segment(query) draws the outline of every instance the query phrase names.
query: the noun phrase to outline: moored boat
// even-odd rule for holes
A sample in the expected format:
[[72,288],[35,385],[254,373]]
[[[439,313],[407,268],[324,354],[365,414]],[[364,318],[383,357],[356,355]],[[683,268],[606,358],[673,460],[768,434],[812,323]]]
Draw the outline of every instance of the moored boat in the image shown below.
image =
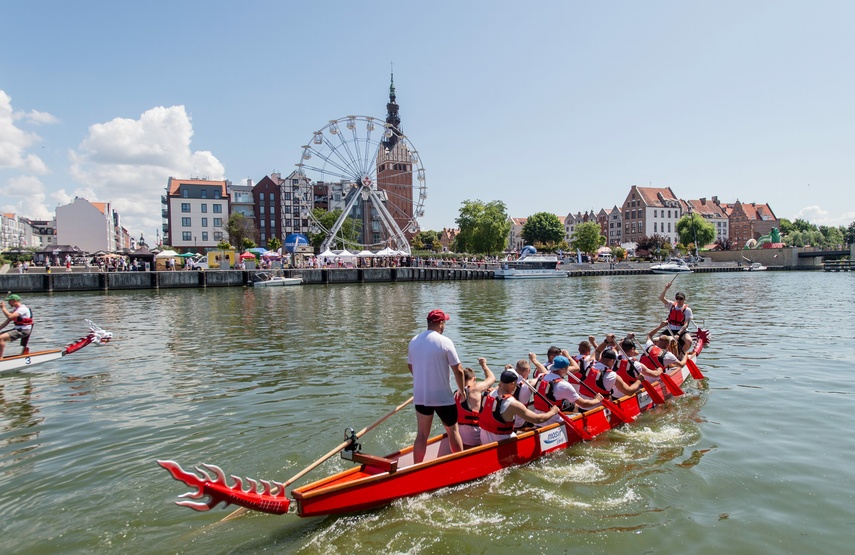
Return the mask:
[[682,259],[676,258],[668,262],[651,266],[650,271],[655,274],[669,274],[692,273],[692,270]]
[[112,339],[112,333],[104,330],[89,320],[86,320],[90,330],[89,334],[71,343],[60,349],[51,349],[31,352],[25,348],[22,354],[0,358],[0,374],[17,371],[26,368],[58,359],[75,352],[91,344],[104,345]]
[[757,262],[752,262],[750,265],[742,268],[743,271],[766,271],[767,267],[763,266],[761,263]]
[[297,277],[289,278],[280,276],[276,276],[260,272],[255,275],[255,279],[250,283],[256,287],[287,286],[302,285],[302,277]]
[[[625,422],[635,420],[640,414],[682,392],[679,386],[691,377],[698,379],[704,378],[691,358],[690,363],[669,373],[671,383],[655,381],[637,393],[614,401],[610,408],[601,406],[579,414],[567,414],[564,422],[525,431],[518,431],[516,437],[452,453],[446,435],[437,436],[429,440],[425,460],[414,465],[412,445],[385,457],[363,454],[356,440],[373,426],[358,433],[351,432],[350,438],[326,457],[341,453],[342,458],[356,462],[358,466],[294,489],[289,497],[285,488],[321,463],[325,457],[284,483],[271,481],[242,479],[232,475],[232,484],[218,466],[203,464],[193,472],[186,471],[173,461],[157,461],[176,479],[197,490],[180,496],[187,499],[176,503],[200,511],[208,511],[221,502],[238,505],[246,509],[277,514],[291,512],[292,501],[298,515],[304,517],[354,512],[382,506],[400,498],[421,494],[481,478],[502,469],[528,463],[548,454],[564,449],[578,442],[596,437]],[[699,354],[708,340],[708,332],[700,329],[693,356]],[[405,403],[378,421],[375,425],[403,407]]]
[[556,255],[540,255],[533,246],[526,246],[522,251],[519,258],[515,260],[505,260],[501,262],[499,268],[494,271],[494,278],[501,279],[564,278],[568,277],[568,272],[560,269],[560,262]]

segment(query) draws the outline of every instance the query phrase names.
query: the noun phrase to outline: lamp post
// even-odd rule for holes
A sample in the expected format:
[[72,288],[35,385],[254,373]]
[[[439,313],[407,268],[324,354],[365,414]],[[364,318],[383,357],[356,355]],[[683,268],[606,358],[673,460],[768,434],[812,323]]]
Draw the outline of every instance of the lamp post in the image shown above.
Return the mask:
[[195,237],[194,235],[194,250],[198,255],[197,239],[196,235]]
[[692,207],[691,208],[691,204],[688,209],[691,221],[693,235],[693,239],[695,248],[695,259],[697,262],[698,256],[698,248],[696,230],[695,224]]

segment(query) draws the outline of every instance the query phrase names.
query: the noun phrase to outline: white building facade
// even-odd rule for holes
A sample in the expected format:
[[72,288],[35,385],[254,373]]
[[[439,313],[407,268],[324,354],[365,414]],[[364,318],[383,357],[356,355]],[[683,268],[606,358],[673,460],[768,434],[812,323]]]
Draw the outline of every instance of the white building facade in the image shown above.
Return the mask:
[[56,207],[56,244],[75,246],[82,251],[92,253],[99,251],[110,252],[116,250],[116,234],[114,222],[114,214],[109,203],[91,202],[78,196],[70,204]]

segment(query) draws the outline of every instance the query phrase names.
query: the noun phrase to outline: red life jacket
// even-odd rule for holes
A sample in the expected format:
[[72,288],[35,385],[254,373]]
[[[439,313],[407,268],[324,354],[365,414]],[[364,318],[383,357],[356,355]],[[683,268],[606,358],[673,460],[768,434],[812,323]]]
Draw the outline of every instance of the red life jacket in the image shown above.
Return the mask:
[[622,358],[618,363],[616,371],[618,375],[627,385],[631,385],[638,380],[639,372],[630,359]]
[[647,351],[647,353],[641,357],[640,362],[650,369],[665,369],[664,360],[666,352],[656,346],[651,346]]
[[689,306],[684,304],[682,309],[677,307],[677,303],[672,303],[667,320],[668,324],[677,327],[681,327],[685,324],[686,320],[685,312],[688,307]]
[[[26,326],[34,324],[32,317],[24,318],[19,314],[17,314],[13,324],[16,326]],[[22,307],[27,308],[25,305],[20,305],[15,309],[17,310]],[[30,313],[31,317],[32,315],[31,311]]]
[[513,396],[509,394],[505,394],[500,397],[489,395],[484,399],[484,406],[481,411],[479,420],[481,429],[499,435],[510,435],[513,431],[514,425],[514,421],[506,422],[501,418],[500,411],[503,400]]
[[602,372],[592,366],[581,376],[581,381],[590,388],[590,390],[580,385],[579,393],[588,397],[593,397],[595,392],[607,397],[611,395],[611,392],[606,390],[604,383],[605,372]]
[[[539,379],[536,385],[536,389],[541,395],[535,394],[533,398],[534,402],[534,408],[541,412],[548,412],[551,408],[553,404],[559,404],[553,394],[553,381],[548,381],[541,379]],[[552,404],[547,403],[547,401],[540,395],[544,396],[552,402]]]
[[[465,408],[462,403],[468,400],[464,398],[456,401],[458,420],[458,424],[475,426],[479,426],[479,412],[476,412],[469,409],[468,402]],[[466,391],[468,394],[468,387]]]

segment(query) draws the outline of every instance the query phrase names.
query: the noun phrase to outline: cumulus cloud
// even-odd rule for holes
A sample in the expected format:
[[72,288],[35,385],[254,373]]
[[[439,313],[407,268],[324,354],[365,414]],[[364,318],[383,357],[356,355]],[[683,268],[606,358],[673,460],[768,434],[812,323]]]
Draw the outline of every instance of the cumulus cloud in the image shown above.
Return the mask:
[[12,199],[11,203],[3,205],[0,209],[4,212],[9,212],[34,219],[52,219],[54,215],[51,211],[47,209],[45,203],[46,197],[44,184],[35,176],[17,176],[7,180],[4,189],[4,196]]
[[24,120],[36,124],[55,124],[61,121],[50,113],[38,111],[33,109],[29,113],[21,112],[13,112],[12,115],[13,120]]
[[855,211],[845,212],[837,215],[833,215],[816,204],[802,208],[796,215],[795,219],[802,219],[816,225],[822,225],[835,227],[842,225],[846,226],[855,220]]
[[190,146],[193,133],[191,121],[183,106],[151,108],[142,114],[139,119],[118,118],[90,126],[88,135],[76,150],[70,152],[71,166],[70,172],[75,181],[90,191],[92,196],[77,194],[91,201],[110,202],[121,218],[123,225],[134,233],[138,230],[149,233],[162,224],[160,198],[165,192],[168,177],[204,176],[213,180],[224,179],[225,168],[210,151],[192,151]]
[[[0,89],[0,169],[19,169],[30,173],[42,175],[48,173],[47,167],[41,159],[34,154],[26,152],[29,147],[41,140],[37,134],[23,130],[16,125],[15,121],[28,118],[12,110],[11,97]],[[43,123],[50,123],[52,119],[58,121],[52,116],[46,113],[33,111]]]

